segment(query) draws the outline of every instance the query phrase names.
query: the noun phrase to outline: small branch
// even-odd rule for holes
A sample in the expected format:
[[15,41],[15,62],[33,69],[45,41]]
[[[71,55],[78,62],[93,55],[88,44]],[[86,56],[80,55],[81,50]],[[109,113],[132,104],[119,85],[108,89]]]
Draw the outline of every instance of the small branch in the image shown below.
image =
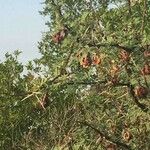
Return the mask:
[[105,83],[103,84],[107,83],[107,80],[102,80],[104,81],[92,81],[94,82],[88,81],[80,81],[76,82],[72,81],[65,83],[68,85],[72,85],[76,84],[81,85],[90,85],[101,84]]
[[[124,86],[128,87],[130,95],[131,95],[133,100],[135,103],[143,112],[147,112],[148,110],[148,109],[145,104],[143,104],[139,102],[137,97],[135,96],[133,84],[132,86],[131,83],[124,83],[118,82],[120,83],[117,83],[113,86],[117,87],[122,86],[120,87]],[[65,84],[70,85],[75,85],[73,84],[82,85],[91,85],[100,84],[104,84],[108,83],[108,80],[104,80],[102,81],[70,81],[65,83]],[[54,78],[53,79],[46,82],[49,86],[50,85],[53,83],[56,84],[62,81],[59,81],[55,82],[58,78],[62,76],[61,72],[59,75],[58,75]],[[71,52],[68,58],[68,60],[70,60],[69,59],[71,55]],[[67,62],[65,65],[65,66],[67,65],[69,61],[68,61]],[[111,85],[109,84],[108,84],[109,86]]]
[[61,74],[59,74],[51,80],[48,80],[47,83],[49,85],[53,83],[60,77],[61,77]]
[[24,98],[20,101],[23,101],[37,94],[42,94],[39,92],[32,92],[32,93],[28,95]]
[[104,138],[109,141],[117,145],[118,146],[119,146],[128,150],[131,150],[130,146],[127,145],[121,142],[117,141],[116,141],[112,139],[107,135],[106,135],[102,132],[90,124],[86,122],[82,122],[78,121],[79,123],[85,126],[89,127],[99,134],[101,137],[102,138]]
[[94,44],[88,43],[90,44],[86,44],[90,47],[98,47],[96,48],[105,47],[114,47],[125,50],[125,51],[132,52],[133,50],[133,49],[137,48],[135,47],[130,48],[128,47],[122,46],[118,44],[112,44],[106,43]]

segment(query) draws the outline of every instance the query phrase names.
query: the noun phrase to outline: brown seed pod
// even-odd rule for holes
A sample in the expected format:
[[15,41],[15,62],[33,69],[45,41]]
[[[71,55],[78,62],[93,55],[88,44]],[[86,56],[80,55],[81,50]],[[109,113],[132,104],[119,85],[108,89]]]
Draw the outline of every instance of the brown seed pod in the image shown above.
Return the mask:
[[60,39],[63,40],[65,40],[63,39],[67,36],[68,30],[64,28],[64,30],[63,28],[60,32]]
[[53,42],[58,43],[60,43],[61,42],[60,33],[59,31],[57,34],[56,32],[55,36],[54,34],[52,38]]
[[63,29],[58,32],[59,33],[54,34],[52,38],[53,42],[58,43],[59,43],[64,40],[64,39],[67,35],[68,33],[68,29],[66,28]]
[[130,56],[129,52],[125,51],[126,50],[121,50],[120,54],[119,52],[119,57],[123,62],[127,62],[130,61]]
[[80,60],[80,65],[84,68],[89,68],[87,67],[91,66],[92,62],[91,55],[89,52],[86,56],[82,57],[81,62]]
[[97,65],[101,63],[101,60],[99,56],[95,54],[94,54],[92,58],[92,63],[93,65]]
[[80,62],[80,65],[84,68],[88,68],[89,67],[89,63],[88,62],[87,57],[83,57]]
[[150,66],[147,62],[141,70],[141,74],[144,75],[150,75]]
[[124,129],[122,132],[122,137],[124,141],[129,142],[132,138],[133,137],[131,133],[128,129]]
[[106,148],[106,150],[117,150],[117,146],[114,144],[110,143]]
[[65,38],[66,34],[64,30],[61,30],[60,33],[60,38],[63,39]]
[[141,86],[136,86],[134,90],[135,96],[139,98],[146,98],[148,93],[148,89],[146,87],[139,85]]
[[144,57],[150,57],[150,51],[149,50],[145,50],[144,53]]

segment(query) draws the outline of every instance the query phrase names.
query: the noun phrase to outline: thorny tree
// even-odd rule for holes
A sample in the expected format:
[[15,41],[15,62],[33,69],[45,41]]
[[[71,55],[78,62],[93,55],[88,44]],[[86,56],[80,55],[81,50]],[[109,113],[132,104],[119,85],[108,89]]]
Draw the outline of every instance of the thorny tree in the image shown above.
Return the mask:
[[[41,54],[41,58],[28,63],[28,75],[20,76],[22,66],[11,56],[7,56],[6,62],[1,63],[1,68],[7,70],[6,75],[2,72],[1,83],[6,78],[7,83],[1,86],[2,99],[8,99],[1,102],[2,108],[0,112],[2,115],[1,122],[1,144],[4,149],[40,149],[103,149],[111,150],[140,149],[146,150],[150,149],[150,117],[150,113],[149,109],[150,105],[150,80],[150,31],[149,27],[150,21],[150,2],[146,0],[139,1],[99,0],[45,0],[44,5],[44,9],[41,14],[49,17],[49,21],[45,24],[48,26],[48,32],[44,33],[42,40],[39,44],[39,49]],[[11,68],[14,68],[14,72],[12,72]]]

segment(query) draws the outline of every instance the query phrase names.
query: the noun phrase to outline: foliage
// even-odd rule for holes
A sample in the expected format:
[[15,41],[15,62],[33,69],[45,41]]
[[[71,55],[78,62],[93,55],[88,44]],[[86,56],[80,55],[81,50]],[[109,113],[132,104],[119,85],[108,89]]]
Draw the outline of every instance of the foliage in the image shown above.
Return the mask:
[[[141,149],[146,150],[150,149],[150,115],[150,100],[150,60],[150,47],[149,43],[150,39],[150,31],[149,26],[150,20],[150,5],[148,0],[136,2],[132,1],[105,0],[45,0],[44,4],[44,8],[41,14],[50,17],[50,21],[46,23],[49,29],[46,33],[43,33],[43,37],[38,47],[42,58],[31,61],[25,66],[18,62],[18,56],[20,52],[16,51],[13,55],[6,54],[6,60],[0,63],[0,122],[0,145],[1,149],[26,149],[30,150],[65,149],[98,149],[102,150],[105,149],[110,150]],[[26,74],[23,72],[26,66]],[[114,3],[115,7],[111,8]]]

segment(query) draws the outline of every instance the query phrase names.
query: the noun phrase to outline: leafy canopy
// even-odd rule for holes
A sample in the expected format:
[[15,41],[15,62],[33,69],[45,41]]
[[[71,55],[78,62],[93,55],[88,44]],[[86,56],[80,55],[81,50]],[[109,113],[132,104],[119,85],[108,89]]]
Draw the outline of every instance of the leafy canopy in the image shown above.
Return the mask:
[[[18,60],[18,56],[20,52],[16,51],[13,55],[6,54],[6,60],[0,63],[0,98],[0,145],[2,149],[80,149],[105,149],[110,150],[123,149],[149,149],[150,133],[150,113],[149,109],[150,105],[149,101],[150,97],[149,91],[150,81],[150,31],[149,27],[150,21],[150,4],[148,0],[137,1],[101,0],[46,0],[43,2],[44,8],[40,13],[50,19],[45,23],[48,27],[48,31],[44,33],[38,47],[42,58],[31,61],[24,67]],[[26,75],[22,70],[26,68]]]

